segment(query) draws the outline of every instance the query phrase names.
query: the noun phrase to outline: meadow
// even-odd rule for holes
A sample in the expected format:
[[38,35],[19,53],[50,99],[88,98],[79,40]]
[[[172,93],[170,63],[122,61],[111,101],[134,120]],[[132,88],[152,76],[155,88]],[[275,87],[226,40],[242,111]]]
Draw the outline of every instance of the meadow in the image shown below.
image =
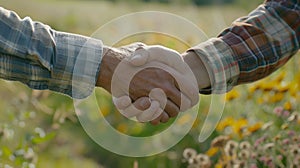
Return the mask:
[[[211,96],[201,95],[201,102],[199,106],[199,113],[191,131],[176,145],[167,151],[154,156],[138,158],[126,157],[115,154],[100,147],[86,134],[79,122],[75,113],[72,99],[63,95],[49,91],[42,91],[32,90],[20,83],[0,80],[0,110],[0,168],[20,167],[25,168],[41,167],[46,168],[84,167],[93,168],[105,167],[162,168],[183,168],[203,164],[203,167],[220,167],[238,165],[243,165],[262,168],[267,167],[286,167],[300,164],[300,139],[299,135],[300,127],[299,105],[300,99],[300,54],[298,53],[283,67],[265,79],[246,85],[238,86],[226,95],[226,103],[222,118],[213,134],[204,142],[198,143],[199,132],[210,107]],[[189,20],[199,27],[209,37],[214,37],[238,17],[246,15],[257,4],[246,5],[200,6],[172,4],[148,3],[133,2],[129,4],[123,1],[113,2],[102,1],[40,0],[0,0],[0,6],[15,11],[22,17],[29,16],[34,20],[50,25],[53,29],[90,36],[101,26],[117,17],[134,12],[145,11],[160,11],[172,13],[183,17]],[[109,93],[98,87],[95,92],[102,113],[115,129],[125,134],[137,136],[146,136],[155,134],[169,127],[172,122],[155,127],[149,124],[139,124],[130,122],[123,118],[114,107]],[[115,45],[117,46],[139,41],[149,44],[160,44],[184,52],[189,46],[173,38],[158,34],[150,34],[127,37]],[[104,43],[110,40],[106,37],[102,39]],[[187,41],[194,41],[190,39],[183,39]]]

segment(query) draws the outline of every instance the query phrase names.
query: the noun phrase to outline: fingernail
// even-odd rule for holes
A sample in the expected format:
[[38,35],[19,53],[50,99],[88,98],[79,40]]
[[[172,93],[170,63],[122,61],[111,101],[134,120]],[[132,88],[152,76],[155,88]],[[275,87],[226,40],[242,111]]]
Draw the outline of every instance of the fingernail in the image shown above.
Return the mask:
[[147,58],[146,57],[141,55],[142,54],[136,54],[138,55],[134,55],[130,60],[130,63],[134,65],[135,66],[141,66],[145,64],[147,60]]
[[144,107],[149,106],[150,103],[149,99],[143,99],[141,103],[142,106]]

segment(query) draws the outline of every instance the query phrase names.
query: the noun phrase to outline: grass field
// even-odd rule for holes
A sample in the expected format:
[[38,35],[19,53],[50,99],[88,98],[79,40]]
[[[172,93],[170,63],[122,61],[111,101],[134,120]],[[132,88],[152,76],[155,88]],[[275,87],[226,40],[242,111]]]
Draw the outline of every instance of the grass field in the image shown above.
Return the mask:
[[[74,168],[89,167],[119,167],[150,168],[154,167],[163,168],[168,167],[172,168],[187,167],[188,163],[183,163],[182,154],[185,148],[192,148],[200,153],[206,153],[217,167],[228,161],[223,155],[223,149],[211,147],[211,141],[220,135],[227,135],[232,139],[239,142],[244,141],[255,143],[257,139],[266,136],[266,143],[273,143],[279,147],[271,153],[277,156],[281,148],[281,140],[286,139],[291,130],[299,135],[299,124],[291,124],[286,121],[289,116],[280,116],[272,111],[279,107],[291,116],[293,111],[299,111],[300,91],[300,59],[298,54],[284,67],[266,79],[249,85],[239,86],[227,95],[227,101],[221,122],[211,137],[203,143],[197,143],[200,127],[210,107],[210,96],[202,96],[202,101],[200,105],[200,112],[192,130],[174,147],[168,151],[151,157],[137,158],[124,157],[110,152],[98,146],[87,136],[77,119],[71,98],[48,91],[34,91],[17,82],[0,81],[0,95],[2,99],[0,103],[0,168],[9,166],[16,167],[27,167],[32,168],[33,166],[45,168],[52,167],[61,168],[70,167]],[[111,3],[106,1],[36,0],[0,0],[0,6],[15,11],[22,17],[29,16],[34,20],[42,22],[49,25],[56,30],[70,32],[90,36],[100,27],[111,20],[126,14],[143,11],[156,11],[169,12],[183,17],[197,25],[209,37],[215,37],[222,30],[227,27],[237,18],[245,15],[249,12],[249,8],[245,9],[237,5],[225,6],[211,6],[199,7],[188,5],[173,5],[153,3],[137,3],[129,4],[125,2]],[[99,101],[102,112],[116,129],[124,133],[142,136],[154,134],[167,128],[168,124],[156,127],[146,124],[130,124],[122,119],[112,104],[110,95],[102,89],[97,89],[96,94],[101,96]],[[165,36],[147,34],[149,35],[131,37],[120,42],[127,43],[138,41],[154,44],[165,44],[182,52],[186,49],[184,45],[176,40]],[[263,129],[263,125],[267,124],[272,121],[272,129],[268,130]],[[275,142],[276,135],[280,135],[279,140]],[[101,39],[105,43],[109,37]],[[283,155],[283,159],[290,155]]]

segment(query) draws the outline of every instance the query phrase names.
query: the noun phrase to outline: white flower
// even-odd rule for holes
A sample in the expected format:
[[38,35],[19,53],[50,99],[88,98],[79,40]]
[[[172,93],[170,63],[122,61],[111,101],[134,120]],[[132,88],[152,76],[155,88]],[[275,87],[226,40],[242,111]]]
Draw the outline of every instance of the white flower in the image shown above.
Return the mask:
[[247,141],[242,141],[244,142],[241,142],[239,146],[241,148],[239,149],[245,150],[249,150],[251,148],[251,144]]
[[191,148],[186,148],[183,153],[183,157],[188,160],[196,156],[197,154],[196,150]]

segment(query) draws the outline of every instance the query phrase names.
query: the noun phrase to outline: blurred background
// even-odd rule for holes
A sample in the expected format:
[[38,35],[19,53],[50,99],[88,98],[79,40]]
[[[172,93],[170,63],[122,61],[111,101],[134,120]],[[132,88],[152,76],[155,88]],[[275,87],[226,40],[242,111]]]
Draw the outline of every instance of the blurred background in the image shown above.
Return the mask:
[[[201,126],[210,106],[211,96],[202,96],[198,118],[189,134],[175,146],[166,152],[151,157],[139,158],[132,158],[117,155],[102,148],[92,141],[83,130],[74,111],[72,99],[63,95],[49,91],[40,91],[32,90],[20,83],[0,80],[0,110],[0,168],[20,167],[29,168],[39,167],[46,168],[84,167],[93,168],[106,167],[110,168],[125,167],[144,168],[153,167],[164,168],[168,167],[172,168],[187,167],[189,163],[182,156],[185,149],[190,148],[209,156],[212,163],[215,167],[226,164],[221,150],[211,146],[212,140],[221,135],[225,135],[238,142],[247,140],[252,143],[261,136],[266,135],[270,138],[269,141],[273,142],[274,137],[280,134],[282,138],[289,136],[281,133],[285,130],[292,131],[299,131],[299,123],[283,130],[282,125],[286,124],[286,119],[299,109],[298,103],[300,99],[299,87],[300,83],[300,59],[298,54],[284,67],[267,78],[252,84],[237,87],[226,95],[226,105],[222,120],[213,134],[207,141],[200,144],[197,140]],[[89,36],[102,25],[117,17],[134,12],[150,10],[169,12],[182,16],[194,23],[210,37],[214,37],[239,17],[246,15],[260,4],[263,0],[254,0],[250,1],[238,0],[131,0],[124,1],[116,0],[0,0],[0,6],[17,12],[22,18],[28,16],[35,20],[51,26],[55,30],[70,32]],[[102,113],[111,124],[119,131],[130,135],[141,136],[152,135],[167,128],[172,122],[155,127],[148,124],[131,123],[122,117],[113,106],[110,94],[100,88],[96,88],[98,100]],[[148,35],[131,37],[123,40],[116,46],[138,41],[148,44],[161,44],[182,52],[186,50],[187,46],[176,39],[156,34],[146,34]],[[282,112],[286,112],[286,116],[282,116],[276,113],[279,107]],[[272,125],[271,130],[265,131],[266,124]],[[105,43],[105,39],[101,39]]]

